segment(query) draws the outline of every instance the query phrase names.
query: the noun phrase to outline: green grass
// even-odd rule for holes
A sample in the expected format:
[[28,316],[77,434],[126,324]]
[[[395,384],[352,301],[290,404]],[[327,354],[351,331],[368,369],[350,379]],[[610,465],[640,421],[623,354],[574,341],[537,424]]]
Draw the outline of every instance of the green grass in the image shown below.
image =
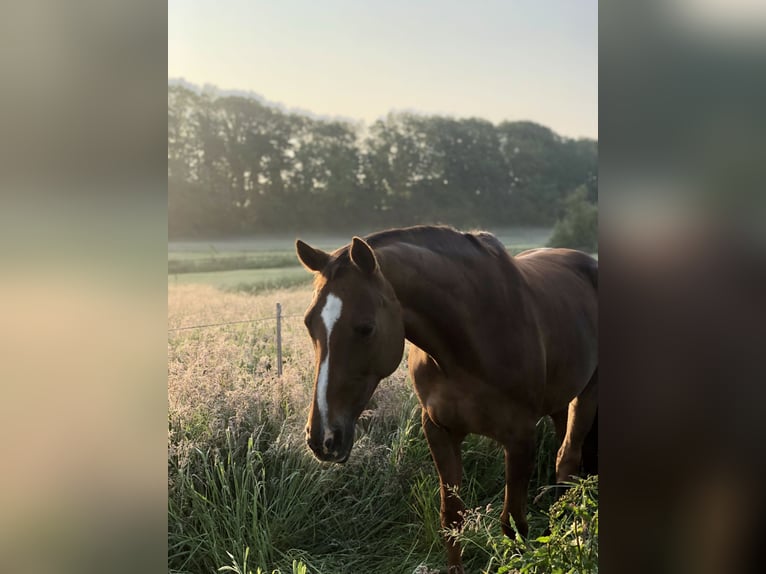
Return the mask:
[[308,452],[300,436],[301,420],[287,416],[279,427],[273,419],[250,431],[245,447],[230,431],[224,447],[197,450],[184,466],[171,460],[172,485],[169,494],[169,566],[174,572],[211,572],[222,566],[249,561],[252,569],[291,571],[294,561],[303,562],[311,573],[392,572],[411,572],[424,558],[441,553],[441,543],[421,535],[423,525],[411,503],[412,490],[425,492],[438,509],[438,498],[433,498],[433,478],[420,472],[424,448],[414,440],[418,415],[405,403],[390,427],[397,427],[393,437],[378,427],[358,437],[351,460],[344,466],[319,464]]
[[544,574],[585,573],[598,573],[598,534],[599,522],[598,499],[598,476],[591,476],[586,479],[572,483],[566,492],[542,513],[547,532],[533,534],[525,541],[518,537],[511,539],[497,534],[497,517],[479,509],[467,513],[464,530],[452,533],[465,546],[473,548],[484,554],[487,561],[484,571],[501,574],[512,573]]
[[[303,416],[262,417],[249,428],[240,428],[238,436],[229,428],[222,445],[197,448],[184,463],[171,457],[169,500],[169,565],[172,572],[212,572],[221,567],[239,568],[241,572],[292,572],[304,565],[309,573],[342,574],[360,572],[411,573],[422,564],[442,568],[445,559],[439,522],[439,489],[437,476],[420,425],[419,406],[410,394],[388,418],[359,426],[351,460],[343,466],[318,463],[309,453],[302,439]],[[489,439],[470,435],[463,447],[465,482],[462,495],[469,507],[492,505],[494,520],[502,505],[503,479],[503,451]],[[496,539],[478,544],[475,536],[467,543],[464,559],[468,571],[479,571],[499,559],[485,548],[488,544],[504,550],[499,523],[483,530],[483,536]],[[546,445],[550,443],[549,427],[541,425],[539,463],[550,475],[553,454]],[[548,521],[531,517],[533,533],[539,536]],[[533,484],[530,501],[537,492]]]

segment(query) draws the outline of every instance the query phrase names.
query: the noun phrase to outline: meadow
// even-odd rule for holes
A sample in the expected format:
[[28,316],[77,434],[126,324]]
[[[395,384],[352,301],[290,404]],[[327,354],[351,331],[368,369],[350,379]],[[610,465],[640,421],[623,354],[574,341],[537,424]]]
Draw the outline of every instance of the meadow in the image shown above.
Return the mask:
[[[355,446],[346,465],[321,464],[309,452],[302,437],[313,384],[313,349],[300,317],[311,300],[311,275],[298,266],[292,251],[292,238],[168,245],[168,570],[173,573],[211,573],[215,572],[340,574],[361,572],[434,574],[446,566],[440,529],[438,479],[420,425],[419,408],[406,373],[406,355],[397,371],[381,383],[357,426]],[[463,538],[467,572],[596,572],[598,545],[597,478],[578,485],[552,506],[553,494],[543,488],[552,481],[555,447],[549,420],[543,419],[538,426],[538,455],[530,493],[530,541],[504,539],[498,523],[504,484],[503,450],[487,438],[470,436],[463,445],[464,483],[461,495],[470,509]],[[544,232],[500,235],[511,251],[544,244]],[[278,301],[283,307],[283,375],[277,376],[274,311]],[[327,250],[342,246],[349,238],[306,238]],[[250,322],[188,329],[182,327],[234,322],[254,319]]]
[[[245,292],[253,294],[275,289],[307,285],[311,283],[311,278],[299,264],[294,253],[294,236],[275,236],[238,239],[224,239],[205,241],[172,241],[168,243],[168,285],[204,284],[214,286],[224,291]],[[544,245],[553,232],[550,228],[532,227],[492,230],[513,254],[527,249]],[[351,236],[306,234],[300,237],[316,247],[331,251],[349,242]]]

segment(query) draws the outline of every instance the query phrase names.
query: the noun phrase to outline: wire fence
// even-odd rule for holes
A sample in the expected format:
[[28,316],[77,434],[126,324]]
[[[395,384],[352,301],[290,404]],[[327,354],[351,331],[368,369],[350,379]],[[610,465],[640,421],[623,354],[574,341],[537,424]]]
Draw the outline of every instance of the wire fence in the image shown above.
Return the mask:
[[262,317],[235,321],[182,326],[168,329],[168,333],[186,330],[241,324],[256,323],[268,321],[276,321],[276,337],[277,359],[277,372],[278,376],[282,376],[282,320],[304,316],[298,313],[283,315],[281,303],[276,303],[276,312],[275,316]]
[[[177,331],[194,329],[211,327],[232,325],[237,324],[254,323],[266,321],[273,321],[277,319],[276,315],[275,316],[263,317],[243,320],[226,322],[195,325],[182,326],[168,329],[168,332],[173,332]],[[301,314],[293,314],[289,315],[282,315],[280,319],[288,319],[304,316]]]

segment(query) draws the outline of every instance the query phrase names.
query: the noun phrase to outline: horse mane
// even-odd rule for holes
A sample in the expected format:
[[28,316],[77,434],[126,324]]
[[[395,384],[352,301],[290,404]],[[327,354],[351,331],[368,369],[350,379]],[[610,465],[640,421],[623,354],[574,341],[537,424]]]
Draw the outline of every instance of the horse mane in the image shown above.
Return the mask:
[[374,248],[380,248],[395,243],[405,243],[425,247],[433,251],[459,257],[463,255],[468,256],[475,256],[477,251],[498,256],[499,252],[505,253],[505,248],[492,234],[482,231],[461,232],[452,227],[443,225],[419,225],[411,227],[386,230],[369,235],[364,239]]
[[[388,229],[365,236],[365,241],[374,249],[382,249],[397,244],[405,244],[417,246],[452,259],[473,259],[484,257],[511,259],[502,243],[493,234],[483,231],[461,232],[450,226],[442,225],[418,225],[412,227]],[[340,248],[332,253],[332,259],[322,274],[329,279],[336,278],[350,263],[350,244]]]
[[[486,263],[488,259],[493,260],[509,273],[508,277],[518,277],[523,268],[529,267],[529,259],[522,260],[511,256],[501,241],[491,233],[481,230],[462,232],[450,226],[442,225],[418,225],[410,227],[389,229],[371,234],[365,237],[365,241],[374,249],[381,249],[398,245],[412,245],[442,256],[450,262],[461,262],[469,265]],[[565,262],[579,273],[598,290],[598,261],[588,255],[577,251],[556,249],[561,259],[561,265]],[[350,263],[349,244],[334,252],[329,267],[333,277]],[[526,250],[522,255],[544,250],[548,248]]]

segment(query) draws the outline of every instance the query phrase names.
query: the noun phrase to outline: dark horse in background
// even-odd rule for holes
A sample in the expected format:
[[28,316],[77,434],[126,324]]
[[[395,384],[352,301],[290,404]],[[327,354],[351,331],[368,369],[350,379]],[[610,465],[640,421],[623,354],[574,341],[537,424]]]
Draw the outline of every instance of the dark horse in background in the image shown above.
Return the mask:
[[[405,338],[410,341],[409,370],[422,410],[422,425],[440,478],[442,526],[460,528],[463,505],[457,494],[462,478],[461,443],[469,432],[490,437],[505,446],[506,487],[501,522],[505,535],[513,536],[509,514],[520,536],[527,537],[526,502],[536,445],[536,422],[545,415],[551,415],[561,445],[556,458],[556,480],[561,483],[579,472],[584,441],[597,413],[597,261],[582,252],[564,249],[536,249],[511,257],[498,239],[486,232],[462,233],[447,227],[417,227],[380,232],[362,239],[355,236],[350,244],[329,254],[298,240],[296,246],[299,260],[316,275],[314,297],[304,320],[316,348],[316,382],[306,430],[308,446],[320,460],[344,463],[350,455],[355,424],[381,379],[391,374],[401,362]],[[449,536],[447,540],[449,573],[463,573],[460,546]]]

